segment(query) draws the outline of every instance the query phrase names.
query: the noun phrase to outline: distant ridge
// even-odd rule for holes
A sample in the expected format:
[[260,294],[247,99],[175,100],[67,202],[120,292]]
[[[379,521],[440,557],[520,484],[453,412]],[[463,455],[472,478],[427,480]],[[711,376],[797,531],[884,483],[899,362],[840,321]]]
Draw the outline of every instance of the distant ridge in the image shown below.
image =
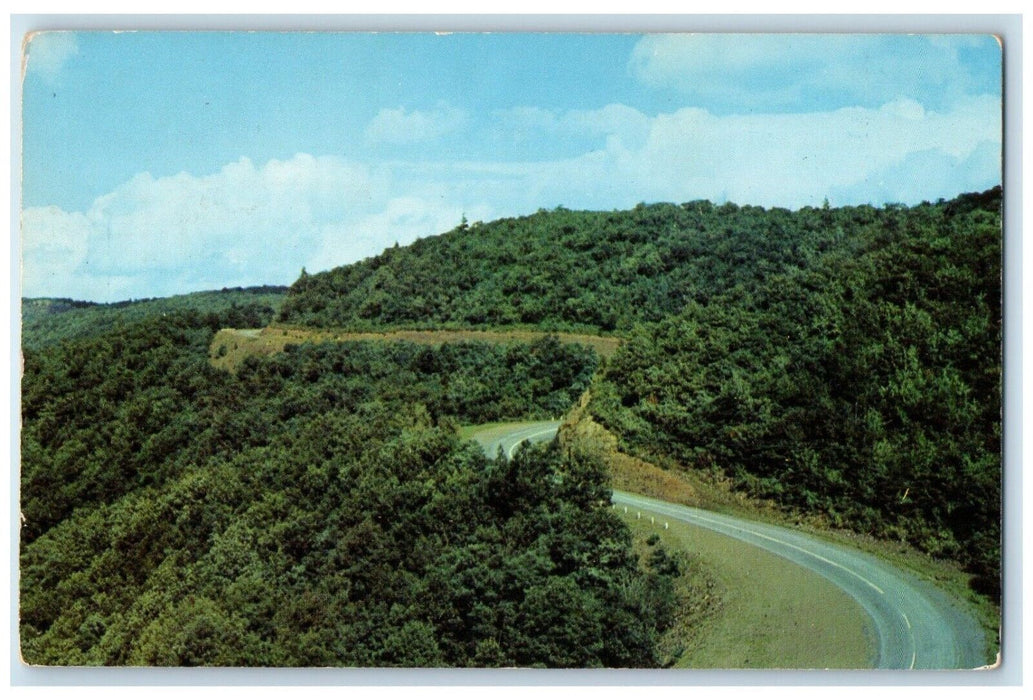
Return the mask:
[[175,313],[220,314],[235,309],[239,325],[265,325],[278,310],[286,297],[287,287],[266,285],[247,288],[225,288],[215,291],[205,291],[163,298],[132,300],[103,304],[94,302],[52,298],[26,298],[22,300],[22,347],[35,349],[70,339],[92,337],[129,323],[162,314]]

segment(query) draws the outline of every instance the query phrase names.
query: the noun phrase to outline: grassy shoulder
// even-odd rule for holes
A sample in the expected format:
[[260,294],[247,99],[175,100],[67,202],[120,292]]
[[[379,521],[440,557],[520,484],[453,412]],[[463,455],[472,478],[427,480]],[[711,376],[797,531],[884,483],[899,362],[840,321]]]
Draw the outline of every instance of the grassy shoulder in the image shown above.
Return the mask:
[[459,437],[464,440],[476,440],[482,442],[489,442],[497,439],[515,430],[535,424],[535,421],[504,421],[502,422],[493,422],[475,425],[470,425],[460,426],[458,430]]
[[638,560],[638,566],[645,571],[649,568],[649,560],[660,548],[677,563],[679,571],[673,582],[676,610],[672,624],[662,633],[657,645],[662,664],[666,667],[685,667],[685,662],[691,652],[708,632],[715,619],[720,619],[722,595],[720,583],[707,566],[703,565],[697,553],[683,549],[677,539],[648,521],[642,521],[617,510],[631,531],[633,551]]
[[674,667],[704,669],[848,669],[871,668],[875,653],[874,640],[864,612],[852,598],[825,579],[782,558],[724,536],[688,524],[670,521],[665,530],[663,518],[645,511],[624,512],[622,507],[617,509],[633,532],[638,548],[653,534],[669,552],[680,552],[687,563],[677,586],[682,608],[675,626],[666,632],[660,646],[673,657]]

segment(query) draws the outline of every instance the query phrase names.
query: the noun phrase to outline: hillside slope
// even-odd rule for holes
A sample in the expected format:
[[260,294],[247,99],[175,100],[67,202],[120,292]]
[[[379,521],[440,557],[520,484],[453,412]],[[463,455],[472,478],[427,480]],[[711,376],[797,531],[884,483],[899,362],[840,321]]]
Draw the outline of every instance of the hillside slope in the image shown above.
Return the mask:
[[740,488],[791,507],[825,515],[832,524],[914,543],[930,553],[959,559],[977,575],[976,587],[994,595],[999,586],[1001,477],[1001,189],[915,206],[769,209],[703,202],[641,206],[622,212],[543,211],[531,216],[462,227],[350,266],[300,278],[291,288],[279,318],[290,323],[368,329],[407,327],[499,328],[533,324],[543,329],[612,332],[627,338],[596,382],[589,410],[630,449],[669,465],[720,472],[733,478]]

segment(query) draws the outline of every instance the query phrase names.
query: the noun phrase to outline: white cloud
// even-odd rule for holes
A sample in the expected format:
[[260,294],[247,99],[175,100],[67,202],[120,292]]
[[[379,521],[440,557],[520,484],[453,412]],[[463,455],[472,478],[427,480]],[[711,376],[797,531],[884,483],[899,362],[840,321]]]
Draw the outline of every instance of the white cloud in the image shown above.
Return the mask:
[[42,207],[26,209],[21,216],[22,237],[23,296],[38,296],[55,295],[52,290],[59,288],[64,280],[72,279],[76,275],[77,269],[87,255],[90,225],[85,215],[77,212],[67,213],[56,207]]
[[1000,183],[1001,163],[1000,145],[986,140],[966,156],[956,156],[939,149],[921,151],[910,153],[902,159],[869,174],[861,181],[831,188],[829,201],[844,202],[868,201],[881,202],[903,202],[934,201],[944,197],[946,192],[958,191],[962,192],[983,191]]
[[64,65],[70,58],[78,53],[78,44],[74,33],[66,31],[48,31],[32,34],[27,47],[27,70],[42,77],[47,83],[53,83],[59,75]]
[[[795,207],[820,204],[825,197],[838,204],[897,201],[913,203],[929,198],[949,197],[965,190],[991,186],[1000,181],[1000,166],[984,154],[1001,150],[1000,102],[988,96],[961,99],[950,112],[931,111],[911,99],[896,100],[875,108],[851,108],[804,114],[717,115],[701,109],[688,108],[646,119],[632,109],[623,113],[632,129],[645,131],[640,144],[617,137],[607,139],[603,146],[569,159],[520,164],[468,164],[448,175],[438,172],[433,177],[469,178],[466,193],[484,201],[522,205],[518,212],[561,203],[572,208],[608,208],[632,206],[639,201],[686,201],[699,198],[769,206]],[[612,137],[622,132],[617,120],[607,126]],[[555,129],[564,118],[561,114],[551,123]],[[919,165],[937,170],[922,175]]]
[[310,271],[329,269],[340,265],[346,261],[354,261],[378,254],[395,243],[406,245],[420,238],[444,232],[456,226],[465,214],[469,221],[492,218],[491,209],[483,204],[466,209],[455,198],[445,202],[440,198],[427,198],[415,196],[403,196],[390,199],[381,210],[364,216],[353,222],[330,224],[323,229],[323,243],[318,252],[309,258],[308,267]]
[[626,145],[640,146],[648,132],[650,120],[646,115],[635,109],[622,104],[610,104],[595,110],[569,110],[560,112],[534,107],[519,107],[496,111],[495,117],[499,125],[509,132],[516,131],[525,141],[527,132],[539,132],[566,138],[595,139],[618,138]]
[[636,45],[629,61],[629,72],[647,86],[674,89],[702,101],[715,102],[734,110],[782,108],[809,100],[822,105],[874,104],[908,96],[926,101],[952,98],[963,93],[999,92],[1000,85],[981,84],[959,59],[958,52],[962,47],[989,46],[990,37],[956,36],[757,34],[703,34],[647,35]]
[[128,270],[161,272],[221,264],[241,276],[261,270],[276,278],[283,278],[285,261],[298,256],[290,250],[311,251],[317,244],[321,222],[338,219],[352,210],[370,206],[380,194],[374,176],[367,167],[338,159],[300,154],[287,161],[273,160],[258,168],[248,158],[229,164],[212,176],[197,177],[185,173],[156,179],[145,172],[96,200],[87,213],[95,231],[90,241],[90,268],[116,274]]
[[[868,178],[874,172],[893,167],[912,154],[925,151],[941,152],[955,159],[964,159],[984,142],[1001,143],[1000,103],[987,98],[969,98],[948,114],[928,111],[909,101],[894,102],[877,109],[852,108],[808,114],[716,116],[701,110],[687,109],[655,118],[645,148],[628,156],[635,175],[649,179],[655,198],[727,198],[742,203],[793,207],[817,203],[832,190],[841,191]],[[907,182],[895,182],[895,201],[907,201]]]
[[[387,175],[364,165],[335,158],[299,154],[286,161],[271,160],[259,168],[246,158],[224,166],[218,173],[199,177],[184,173],[159,179],[143,172],[96,200],[86,212],[65,212],[54,207],[27,209],[23,215],[23,281],[25,295],[47,295],[109,300],[131,297],[159,296],[215,286],[290,282],[323,242],[324,228],[330,223],[357,218],[370,212],[386,199]],[[99,280],[121,280],[115,288],[98,290]]]
[[366,139],[374,143],[385,143],[395,145],[415,144],[434,140],[463,128],[467,121],[467,116],[464,111],[440,102],[433,110],[427,111],[414,110],[408,113],[404,108],[388,109],[381,109],[364,131]]
[[258,166],[245,157],[210,175],[136,176],[98,199],[86,212],[66,212],[53,207],[27,209],[23,214],[25,296],[65,296],[105,301],[163,295],[227,286],[293,282],[302,266],[314,272],[372,255],[397,242],[402,244],[455,227],[463,213],[471,221],[530,213],[541,207],[608,209],[629,207],[640,201],[730,200],[742,204],[791,207],[820,204],[826,196],[832,204],[915,202],[991,187],[1000,181],[1001,119],[999,99],[971,96],[940,112],[911,99],[894,100],[873,108],[856,107],[805,114],[719,115],[693,107],[651,117],[618,104],[594,111],[558,113],[534,109],[508,115],[538,129],[577,130],[600,137],[596,146],[573,157],[526,162],[399,162],[378,165],[304,154]]

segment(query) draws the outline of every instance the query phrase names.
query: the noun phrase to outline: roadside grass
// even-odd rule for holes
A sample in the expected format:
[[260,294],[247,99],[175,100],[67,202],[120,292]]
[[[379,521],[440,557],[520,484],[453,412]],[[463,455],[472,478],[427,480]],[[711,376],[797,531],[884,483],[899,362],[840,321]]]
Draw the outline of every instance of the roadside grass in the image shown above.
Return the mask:
[[673,536],[641,521],[621,515],[631,532],[633,551],[638,560],[640,568],[645,568],[649,557],[656,547],[661,547],[679,564],[680,574],[673,580],[677,606],[672,625],[663,632],[657,642],[658,652],[661,664],[666,668],[684,666],[688,650],[695,648],[701,635],[705,635],[712,620],[720,614],[721,598],[718,583],[708,568],[701,564],[698,554],[683,550]]
[[263,329],[223,329],[217,332],[210,345],[209,358],[213,366],[233,372],[249,355],[262,357],[281,352],[289,344],[360,341],[375,341],[386,342],[405,341],[427,345],[434,345],[466,341],[476,341],[501,344],[517,342],[529,343],[547,336],[556,336],[561,343],[581,344],[592,348],[602,357],[612,357],[622,341],[618,338],[569,333],[554,333],[526,330],[491,331],[469,330],[403,330],[379,332],[352,332],[340,329],[319,329],[273,324]]
[[663,529],[664,517],[644,511],[625,510],[621,505],[616,510],[633,531],[637,542],[655,533],[669,552],[683,552],[689,564],[678,587],[684,599],[683,616],[663,637],[661,648],[676,655],[675,668],[717,669],[848,669],[871,668],[875,655],[874,641],[865,612],[852,598],[824,578],[768,552],[696,526],[669,520],[669,529]]

